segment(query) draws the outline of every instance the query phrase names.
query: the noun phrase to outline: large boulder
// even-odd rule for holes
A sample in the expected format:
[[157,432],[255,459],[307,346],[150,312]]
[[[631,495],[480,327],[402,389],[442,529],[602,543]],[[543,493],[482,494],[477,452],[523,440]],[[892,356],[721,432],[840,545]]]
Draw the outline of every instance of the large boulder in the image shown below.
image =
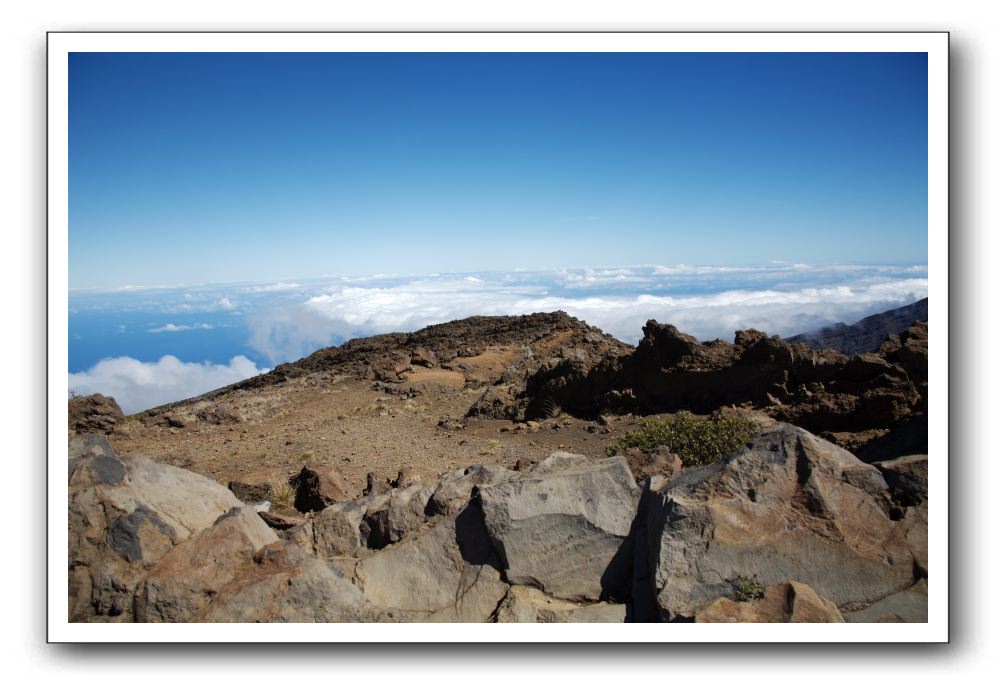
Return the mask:
[[920,565],[917,561],[918,540],[925,542],[925,504],[921,528],[913,514],[898,522],[889,517],[894,512],[889,487],[879,470],[858,460],[848,452],[801,429],[782,424],[752,440],[734,455],[716,464],[685,471],[649,497],[646,512],[649,555],[659,609],[665,620],[694,617],[696,609],[722,597],[734,597],[737,580],[751,577],[767,588],[795,580],[806,584],[845,613],[860,610],[913,585]]
[[583,601],[628,597],[631,578],[631,548],[629,536],[640,494],[624,458],[618,457],[592,462],[578,455],[556,453],[512,480],[480,488],[479,493],[487,530],[500,556],[509,583],[535,586],[550,595],[568,600]]
[[375,606],[384,610],[397,609],[410,620],[442,622],[484,622],[490,620],[509,587],[502,580],[500,571],[501,563],[490,541],[478,506],[472,502],[458,516],[446,518],[399,543],[388,547],[360,560],[355,569],[355,580],[366,598]]
[[166,553],[144,579],[136,595],[135,620],[146,622],[183,622],[195,620],[228,585],[246,574],[245,568],[252,564],[253,555],[260,548],[277,540],[272,530],[249,508],[235,507],[221,517],[210,527]]
[[344,575],[329,563],[307,555],[294,545],[276,541],[273,535],[249,509],[235,509],[213,526],[172,550],[144,580],[136,596],[136,620],[154,622],[297,622],[392,621],[394,617],[373,607]]
[[127,621],[133,618],[133,595],[139,583],[152,568],[177,545],[213,526],[219,517],[242,505],[229,490],[212,480],[179,468],[158,464],[142,457],[118,458],[103,436],[85,435],[71,439],[69,449],[69,611],[71,620],[102,620]]

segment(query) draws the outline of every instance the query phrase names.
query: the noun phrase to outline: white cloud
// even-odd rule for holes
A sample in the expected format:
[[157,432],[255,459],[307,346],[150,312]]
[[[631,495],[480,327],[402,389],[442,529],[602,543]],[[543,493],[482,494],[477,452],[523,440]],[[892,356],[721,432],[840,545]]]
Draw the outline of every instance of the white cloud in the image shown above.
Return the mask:
[[150,333],[177,332],[192,330],[209,330],[213,329],[213,325],[206,323],[197,323],[190,325],[179,325],[171,323],[168,323],[163,326],[146,330]]
[[241,355],[232,358],[228,364],[194,363],[184,362],[171,355],[167,355],[155,362],[142,362],[129,357],[120,357],[103,359],[87,371],[69,374],[69,389],[81,395],[96,393],[113,396],[127,415],[159,405],[195,396],[267,371],[257,368],[254,362]]
[[218,306],[225,310],[233,310],[236,308],[236,304],[227,297],[222,297],[218,302]]
[[[648,318],[671,324],[701,339],[731,339],[735,330],[751,327],[784,337],[840,321],[852,322],[869,314],[912,302],[927,295],[926,277],[896,277],[896,271],[871,268],[828,269],[786,265],[768,270],[759,277],[757,268],[732,268],[654,267],[495,275],[449,275],[391,280],[376,286],[348,283],[328,288],[302,303],[270,308],[249,318],[250,345],[276,362],[298,358],[319,347],[354,337],[396,331],[411,331],[433,324],[474,315],[521,314],[562,310],[635,345]],[[661,287],[660,276],[681,278]],[[734,288],[741,283],[744,289],[707,292],[711,289]]]
[[277,282],[268,285],[254,286],[248,287],[246,290],[250,292],[259,293],[277,292],[291,290],[299,288],[300,284],[293,282]]

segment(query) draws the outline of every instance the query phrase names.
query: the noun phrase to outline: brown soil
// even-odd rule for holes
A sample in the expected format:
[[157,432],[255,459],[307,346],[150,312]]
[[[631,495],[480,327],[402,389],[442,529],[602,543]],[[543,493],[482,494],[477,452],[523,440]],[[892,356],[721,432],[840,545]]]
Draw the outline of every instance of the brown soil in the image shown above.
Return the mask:
[[[140,416],[128,417],[111,436],[115,449],[124,455],[135,453],[195,471],[225,484],[232,479],[252,483],[284,479],[307,464],[335,467],[345,476],[352,491],[359,495],[369,472],[380,478],[393,478],[403,469],[427,479],[454,468],[484,463],[512,466],[518,461],[537,461],[560,449],[593,457],[604,457],[604,448],[634,423],[625,417],[613,422],[613,428],[567,417],[525,425],[499,420],[461,419],[485,387],[464,386],[464,377],[458,370],[413,368],[404,385],[421,385],[416,395],[387,393],[369,380],[314,374],[265,388],[228,391],[213,399],[172,406],[169,416],[183,427],[163,425],[147,426]],[[230,406],[243,421],[218,424],[197,420],[197,412],[220,405]],[[466,359],[490,369],[496,352]],[[438,425],[442,418],[457,418],[451,429]]]

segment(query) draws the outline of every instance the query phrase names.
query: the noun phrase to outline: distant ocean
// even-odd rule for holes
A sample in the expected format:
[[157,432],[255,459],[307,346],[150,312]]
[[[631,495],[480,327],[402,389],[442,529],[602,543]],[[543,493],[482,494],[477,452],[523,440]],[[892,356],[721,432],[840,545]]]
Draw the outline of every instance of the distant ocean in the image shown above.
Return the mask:
[[670,323],[700,339],[732,338],[734,330],[750,327],[786,336],[841,321],[850,323],[867,315],[916,301],[927,295],[927,265],[888,266],[772,264],[760,266],[725,266],[653,265],[537,271],[467,272],[409,276],[380,275],[157,288],[129,287],[106,290],[71,290],[69,296],[69,353],[70,387],[78,393],[99,392],[116,396],[128,412],[186,397],[232,382],[347,339],[392,331],[407,331],[476,314],[518,314],[561,309],[635,345],[648,318]]

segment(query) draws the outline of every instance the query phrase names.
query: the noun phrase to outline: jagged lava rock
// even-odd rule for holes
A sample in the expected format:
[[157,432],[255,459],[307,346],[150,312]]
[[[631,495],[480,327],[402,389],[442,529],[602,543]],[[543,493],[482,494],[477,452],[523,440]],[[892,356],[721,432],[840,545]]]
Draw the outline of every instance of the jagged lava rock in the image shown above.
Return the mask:
[[109,434],[113,432],[116,426],[124,420],[123,412],[113,397],[107,397],[100,394],[95,394],[87,396],[78,396],[69,399],[68,407],[69,421],[69,429],[81,434],[91,433],[100,434]]

